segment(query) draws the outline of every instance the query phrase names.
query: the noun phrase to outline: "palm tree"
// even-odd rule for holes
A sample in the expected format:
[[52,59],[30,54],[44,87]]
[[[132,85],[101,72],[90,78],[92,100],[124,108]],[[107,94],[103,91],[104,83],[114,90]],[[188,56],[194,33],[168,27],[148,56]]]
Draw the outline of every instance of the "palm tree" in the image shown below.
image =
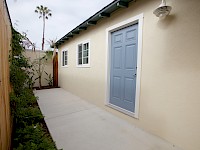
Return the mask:
[[44,50],[44,40],[45,26],[45,20],[47,19],[48,21],[48,18],[52,16],[51,11],[51,10],[46,7],[45,7],[42,5],[38,6],[37,5],[35,12],[36,13],[40,14],[38,15],[40,16],[38,17],[43,19],[43,30],[42,45],[42,50]]
[[[44,50],[44,41],[45,25],[45,20],[52,16],[51,11],[51,10],[46,7],[45,7],[42,5],[38,6],[37,6],[35,10],[36,11],[34,12],[39,14],[39,19],[42,18],[43,20],[43,30],[42,45],[42,50]],[[42,76],[42,72],[43,72],[41,68],[42,57],[41,59],[39,55],[39,63],[38,61],[39,65],[38,64],[39,70],[38,69],[39,74],[38,72],[39,77],[38,75],[39,83],[39,88],[40,88],[42,87],[41,82]],[[39,54],[40,56],[40,53]]]
[[50,39],[47,41],[50,46],[50,47],[54,49],[53,52],[52,59],[53,61],[55,54],[56,56],[56,43],[57,39],[51,39],[53,40]]

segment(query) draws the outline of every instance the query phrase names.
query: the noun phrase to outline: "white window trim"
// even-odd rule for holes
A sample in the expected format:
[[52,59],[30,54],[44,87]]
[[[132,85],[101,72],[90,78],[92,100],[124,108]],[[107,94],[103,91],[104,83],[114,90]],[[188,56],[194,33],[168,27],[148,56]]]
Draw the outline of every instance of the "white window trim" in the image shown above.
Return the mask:
[[[76,44],[76,67],[79,68],[90,68],[90,57],[91,47],[91,43],[89,39],[84,41],[83,41]],[[80,64],[82,65],[78,64],[78,45],[82,44],[82,45],[87,43],[88,43],[89,43],[89,47],[88,58],[88,64]]]
[[[68,67],[69,62],[68,59],[68,49],[65,49],[61,51],[61,67],[64,68]],[[63,67],[63,52],[66,51],[67,51],[67,65],[64,65]]]
[[[107,63],[106,64],[106,77],[107,75],[106,81],[107,85],[106,90],[106,96],[105,105],[115,109],[121,112],[138,119],[139,117],[139,108],[140,90],[141,71],[142,44],[142,40],[143,24],[143,13],[138,15],[121,22],[110,27],[106,29],[106,42],[107,52],[106,59]],[[136,24],[134,23],[138,23],[138,46],[137,65],[137,71],[136,86],[135,105],[135,112],[128,111],[112,104],[110,102],[110,73],[111,55],[111,33],[118,30],[131,25]]]

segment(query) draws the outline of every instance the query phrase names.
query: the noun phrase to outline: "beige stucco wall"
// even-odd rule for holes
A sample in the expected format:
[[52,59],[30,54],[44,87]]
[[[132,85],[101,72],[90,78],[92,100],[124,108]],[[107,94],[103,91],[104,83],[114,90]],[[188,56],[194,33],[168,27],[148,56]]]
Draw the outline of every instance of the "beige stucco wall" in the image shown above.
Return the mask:
[[[44,70],[45,72],[43,72],[42,77],[42,86],[48,86],[48,81],[44,79],[46,78],[47,79],[49,79],[47,75],[45,74],[46,71],[49,75],[50,73],[52,77],[53,75],[53,61],[50,59],[49,59],[44,67]],[[31,62],[33,63],[34,60],[39,58],[39,56],[42,57],[45,55],[45,52],[42,51],[38,52],[40,51],[35,51],[35,52],[31,50],[26,50],[25,52],[25,56],[30,59]],[[36,80],[34,86],[35,87],[39,87],[39,80]],[[36,72],[33,78],[34,79],[38,77],[37,73]]]
[[[112,14],[110,18],[100,20],[97,25],[89,28],[73,38],[66,43],[59,47],[59,86],[91,102],[141,128],[168,141],[176,146],[180,147],[184,150],[200,150],[200,6],[200,0],[167,0],[168,4],[172,6],[172,10],[171,15],[164,20],[160,20],[152,14],[154,8],[160,4],[160,0],[139,0],[135,3],[133,1],[127,9],[121,9]],[[105,106],[106,94],[106,64],[106,28],[116,24],[129,18],[140,14],[144,13],[142,61],[140,103],[139,112],[139,119],[135,119],[131,117]],[[91,68],[76,68],[76,53],[77,43],[90,39],[91,51]],[[62,69],[60,62],[60,52],[64,49],[68,49],[68,67]]]

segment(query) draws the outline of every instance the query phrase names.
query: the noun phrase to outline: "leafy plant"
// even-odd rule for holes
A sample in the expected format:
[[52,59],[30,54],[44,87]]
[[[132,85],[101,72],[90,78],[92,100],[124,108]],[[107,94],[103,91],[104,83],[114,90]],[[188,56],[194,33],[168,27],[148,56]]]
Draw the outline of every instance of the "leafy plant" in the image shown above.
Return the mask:
[[45,74],[49,77],[44,79],[48,82],[48,84],[50,87],[53,86],[53,76],[52,78],[51,74],[48,74],[45,70]]
[[12,30],[12,44],[11,42],[12,51],[10,54],[10,75],[10,81],[13,86],[13,89],[16,94],[20,94],[20,93],[23,89],[27,87],[32,88],[33,82],[32,84],[32,80],[28,77],[33,73],[30,70],[32,66],[29,62],[27,58],[23,55],[24,49],[22,45],[23,45],[22,39],[23,41],[23,36],[19,33],[13,29]]
[[46,66],[48,61],[48,57],[45,55],[42,57],[39,56],[39,58],[37,58],[32,62],[33,70],[36,74],[37,76],[34,81],[39,80],[39,87],[41,90],[42,86],[42,82],[41,84],[42,80],[42,77],[45,67]]
[[45,133],[40,124],[38,124],[34,125],[26,126],[24,129],[20,129],[15,132],[19,135],[18,137],[14,139],[14,143],[17,147],[16,146],[15,150],[49,150],[55,150],[55,143],[52,143],[49,136],[46,134]]
[[12,92],[10,93],[10,97],[11,109],[12,113],[14,116],[15,117],[16,112],[17,114],[17,109],[22,108],[32,107],[36,106],[37,100],[37,99],[32,92],[31,89],[26,88],[24,89],[20,92],[21,93],[17,95],[16,93]]
[[33,84],[32,79],[33,74],[31,72],[33,66],[23,55],[24,50],[23,45],[23,40],[22,42],[23,37],[20,33],[16,32],[13,28],[12,33],[12,52],[10,55],[10,81],[13,89],[10,94],[10,98],[11,112],[13,117],[14,131],[13,129],[14,135],[14,140],[13,142],[14,150],[56,150],[55,144],[52,140],[49,134],[43,128],[42,121],[43,123],[43,116],[37,104],[37,97],[35,97],[32,87]]
[[34,80],[33,82],[36,82],[34,81],[39,80],[39,87],[41,90],[42,86],[40,83],[42,81],[42,77],[45,69],[45,67],[47,64],[48,62],[49,64],[49,60],[51,60],[53,53],[53,51],[49,51],[51,50],[47,51],[46,51],[44,55],[41,57],[37,58],[32,61],[32,67],[33,65],[32,71],[35,72],[36,77],[37,76]]
[[15,114],[16,121],[19,127],[20,125],[20,128],[23,127],[27,126],[25,125],[30,125],[35,124],[39,122],[41,122],[42,118],[43,120],[43,115],[41,113],[40,109],[37,107],[29,107],[27,108],[20,108],[16,110],[16,116]]

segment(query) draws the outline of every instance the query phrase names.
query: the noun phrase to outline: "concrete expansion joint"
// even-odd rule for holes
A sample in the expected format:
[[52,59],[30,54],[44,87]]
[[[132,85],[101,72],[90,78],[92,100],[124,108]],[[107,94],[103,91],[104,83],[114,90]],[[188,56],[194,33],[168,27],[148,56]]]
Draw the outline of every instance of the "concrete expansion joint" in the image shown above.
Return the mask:
[[82,110],[81,110],[74,112],[64,114],[52,117],[45,117],[44,116],[45,120],[50,120],[56,118],[63,117],[64,116],[68,116],[72,114],[81,113],[79,112],[87,111],[97,108],[96,106],[91,107],[93,108],[89,108]]

